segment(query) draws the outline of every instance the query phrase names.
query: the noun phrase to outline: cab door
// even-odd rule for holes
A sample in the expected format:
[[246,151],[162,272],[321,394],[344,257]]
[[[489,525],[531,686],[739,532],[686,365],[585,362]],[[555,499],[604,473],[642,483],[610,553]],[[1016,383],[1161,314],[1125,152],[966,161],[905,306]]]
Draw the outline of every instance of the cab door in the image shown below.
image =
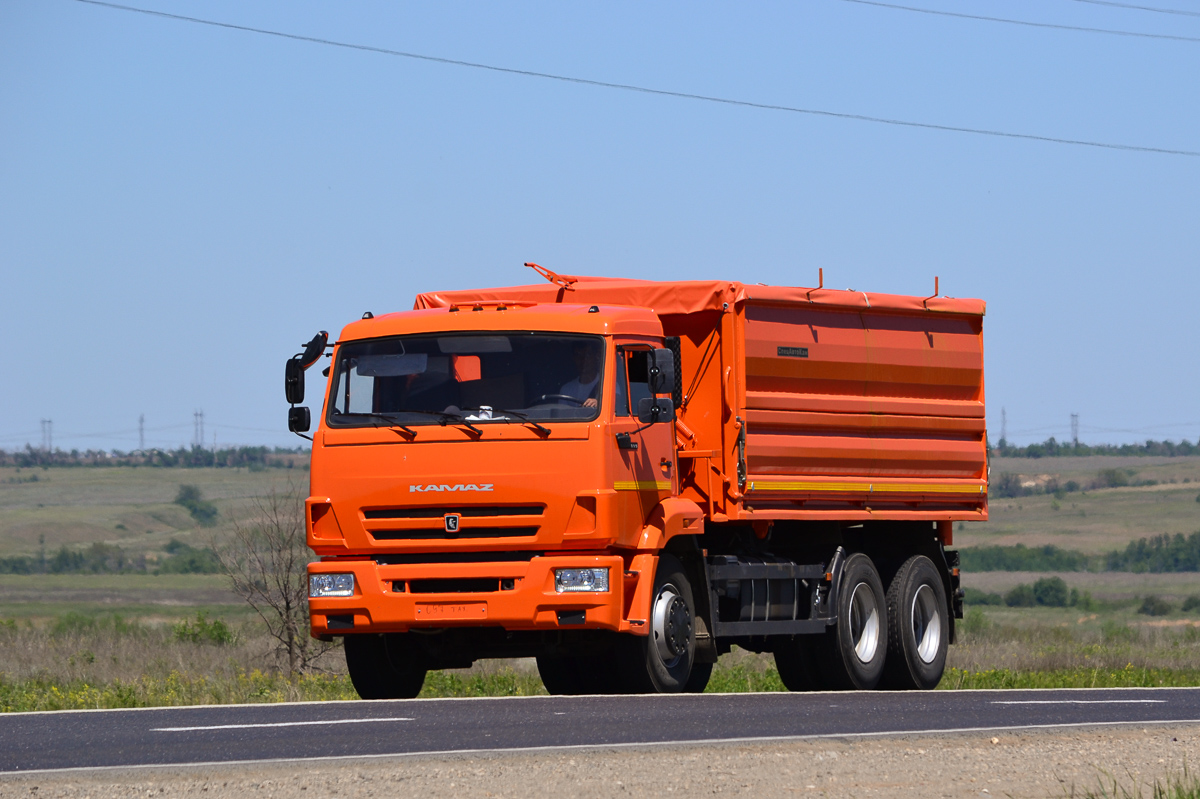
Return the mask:
[[617,345],[615,360],[614,420],[611,429],[614,438],[612,445],[617,451],[612,471],[613,487],[616,491],[619,526],[617,537],[617,545],[636,546],[650,514],[660,501],[675,494],[677,490],[673,422],[663,422],[647,426],[639,422],[636,416],[637,404],[640,399],[651,396],[648,382],[651,346],[647,344]]

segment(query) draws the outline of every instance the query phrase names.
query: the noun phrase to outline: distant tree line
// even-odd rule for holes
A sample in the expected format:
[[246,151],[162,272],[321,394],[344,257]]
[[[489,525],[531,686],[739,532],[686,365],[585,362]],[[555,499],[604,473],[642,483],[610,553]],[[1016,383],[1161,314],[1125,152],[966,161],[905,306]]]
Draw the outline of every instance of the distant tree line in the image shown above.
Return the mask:
[[144,553],[134,555],[127,553],[119,546],[97,542],[83,550],[73,550],[64,545],[55,554],[47,555],[44,550],[33,556],[0,557],[0,574],[210,574],[219,572],[219,563],[213,550],[206,547],[198,548],[172,538],[164,548],[165,557],[150,561]]
[[[1084,485],[1075,480],[1060,482],[1056,477],[1031,485],[1023,485],[1019,474],[1008,472],[1002,472],[994,479],[989,481],[988,492],[990,498],[1012,498],[1042,494],[1052,494],[1058,499],[1063,499],[1066,494],[1080,491],[1132,486],[1137,487],[1158,485],[1159,481],[1154,479],[1137,479],[1137,470],[1129,468],[1106,468],[1098,471],[1095,477]],[[1183,482],[1188,483],[1190,478],[1185,478]]]
[[1008,458],[1077,457],[1102,455],[1107,456],[1179,456],[1200,455],[1200,439],[1195,445],[1185,439],[1178,443],[1166,440],[1160,441],[1149,440],[1141,444],[1076,444],[1068,442],[1058,442],[1053,436],[1044,442],[1015,447],[1002,438],[995,447],[990,447],[990,451],[995,455]]
[[253,471],[269,468],[293,469],[298,462],[303,466],[303,458],[293,457],[298,455],[307,456],[310,450],[303,447],[294,448],[255,446],[228,447],[214,450],[196,446],[190,448],[180,447],[174,450],[158,449],[131,452],[95,450],[59,450],[47,451],[27,445],[24,450],[7,451],[0,449],[0,466],[24,468],[41,467],[87,467],[136,466],[178,468],[247,468]]
[[1187,536],[1180,534],[1149,537],[1130,542],[1123,550],[1114,550],[1099,556],[1089,556],[1081,552],[1063,549],[1056,546],[1028,547],[1024,545],[971,547],[959,550],[960,564],[965,571],[1028,571],[1032,572],[1075,571],[1113,571],[1143,573],[1200,572],[1200,531]]

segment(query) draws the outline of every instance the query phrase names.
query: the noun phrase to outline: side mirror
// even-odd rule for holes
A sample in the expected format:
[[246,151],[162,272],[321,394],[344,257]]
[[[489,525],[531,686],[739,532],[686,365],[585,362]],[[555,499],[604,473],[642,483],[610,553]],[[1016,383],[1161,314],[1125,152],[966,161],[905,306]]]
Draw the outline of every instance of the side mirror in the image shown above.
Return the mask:
[[674,403],[670,397],[646,397],[639,400],[638,407],[638,418],[641,423],[648,424],[670,421],[674,419]]
[[675,369],[674,354],[670,349],[659,348],[652,351],[652,357],[649,366],[649,388],[652,393],[669,393],[673,392],[675,380]]
[[285,394],[288,404],[295,405],[304,401],[304,365],[300,357],[293,357],[286,362],[285,371]]
[[290,432],[297,433],[307,432],[310,428],[311,424],[311,418],[309,408],[305,406],[298,406],[289,408],[288,417],[288,428]]

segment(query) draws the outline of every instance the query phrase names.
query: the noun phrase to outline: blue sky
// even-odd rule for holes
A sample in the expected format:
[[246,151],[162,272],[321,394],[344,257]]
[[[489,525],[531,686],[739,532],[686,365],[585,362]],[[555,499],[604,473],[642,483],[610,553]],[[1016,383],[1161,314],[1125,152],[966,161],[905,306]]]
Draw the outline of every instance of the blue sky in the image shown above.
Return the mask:
[[[1069,436],[1069,413],[1080,413],[1081,439],[1091,442],[1200,437],[1196,356],[1200,333],[1200,159],[924,130],[668,98],[417,61],[157,18],[62,0],[0,0],[0,266],[5,336],[0,401],[0,449],[39,443],[39,419],[53,418],[56,447],[133,449],[141,413],[150,447],[190,443],[194,410],[205,411],[206,443],[299,443],[285,428],[282,362],[319,328],[335,332],[363,313],[407,309],[418,291],[531,282],[530,259],[560,272],[664,279],[717,278],[811,286],[822,266],[829,286],[912,294],[929,294],[936,274],[944,293],[988,300],[985,334],[990,433],[997,440],[1004,407],[1011,441]],[[760,102],[941,124],[1200,151],[1200,42],[1116,36],[928,15],[835,0],[756,4],[183,2],[129,0],[140,7],[335,40],[516,68]],[[1200,38],[1200,19],[1065,0],[913,0],[909,5],[1042,22]],[[1147,0],[1145,4],[1200,11],[1196,0]]]

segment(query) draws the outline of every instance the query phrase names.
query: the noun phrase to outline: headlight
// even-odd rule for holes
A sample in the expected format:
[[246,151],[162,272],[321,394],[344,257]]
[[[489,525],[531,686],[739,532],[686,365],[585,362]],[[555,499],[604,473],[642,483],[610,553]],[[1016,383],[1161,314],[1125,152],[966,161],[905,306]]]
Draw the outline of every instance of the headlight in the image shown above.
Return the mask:
[[313,574],[309,576],[309,598],[328,597],[345,597],[352,596],[354,592],[354,575],[350,573],[344,574]]
[[605,568],[568,568],[566,569],[555,569],[555,589],[557,593],[570,592],[607,592],[609,588],[609,570]]

